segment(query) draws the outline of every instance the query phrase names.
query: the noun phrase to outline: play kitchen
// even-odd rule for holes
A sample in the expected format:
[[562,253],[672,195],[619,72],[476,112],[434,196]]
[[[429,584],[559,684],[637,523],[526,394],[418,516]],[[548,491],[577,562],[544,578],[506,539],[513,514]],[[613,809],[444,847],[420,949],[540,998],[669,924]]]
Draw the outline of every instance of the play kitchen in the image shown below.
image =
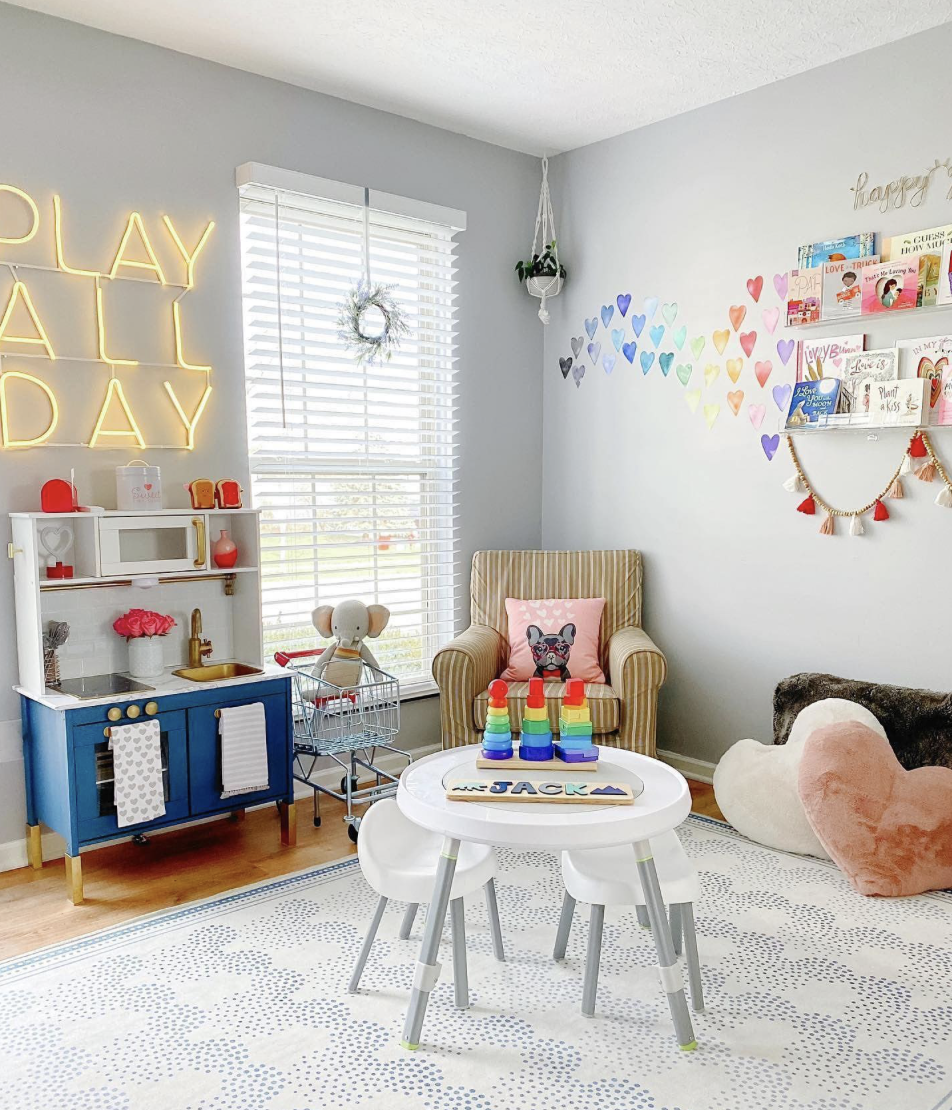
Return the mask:
[[41,827],[52,829],[65,839],[67,892],[74,904],[83,901],[81,852],[86,848],[129,835],[144,844],[147,832],[195,819],[243,813],[245,807],[275,801],[280,808],[282,842],[293,843],[294,825],[289,677],[285,671],[264,664],[261,638],[258,513],[242,506],[240,485],[232,479],[197,479],[187,486],[192,509],[164,509],[159,468],[137,460],[117,469],[117,510],[82,505],[72,478],[48,481],[40,495],[43,511],[11,514],[18,662],[27,789],[27,847],[31,866],[42,867]]

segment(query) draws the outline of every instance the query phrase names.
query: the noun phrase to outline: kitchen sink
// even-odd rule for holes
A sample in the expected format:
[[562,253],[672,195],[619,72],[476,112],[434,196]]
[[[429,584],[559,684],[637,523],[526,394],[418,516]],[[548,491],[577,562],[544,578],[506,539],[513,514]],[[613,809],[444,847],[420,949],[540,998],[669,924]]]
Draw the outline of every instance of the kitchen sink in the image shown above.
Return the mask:
[[187,667],[173,671],[174,675],[196,682],[210,682],[239,677],[264,674],[261,668],[238,662],[226,662],[196,667]]

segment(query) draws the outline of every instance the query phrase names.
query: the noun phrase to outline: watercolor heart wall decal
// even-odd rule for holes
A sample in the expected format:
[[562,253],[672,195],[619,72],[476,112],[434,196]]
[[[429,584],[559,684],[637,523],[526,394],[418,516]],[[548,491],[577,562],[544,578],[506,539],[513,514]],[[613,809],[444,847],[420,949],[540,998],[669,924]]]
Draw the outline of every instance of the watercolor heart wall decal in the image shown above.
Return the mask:
[[740,335],[740,344],[748,358],[751,356],[757,339],[757,331],[751,331]]
[[726,329],[716,330],[713,334],[713,339],[715,347],[719,354],[723,354],[724,351],[730,338],[730,332]]
[[572,369],[572,375],[577,387],[579,387],[587,369],[583,363],[577,363]]
[[738,331],[746,316],[747,308],[743,305],[731,305],[729,311],[729,318],[735,332]]
[[589,343],[587,349],[589,355],[593,364],[597,364],[601,349],[601,342],[597,343]]
[[770,435],[764,434],[761,437],[761,445],[768,462],[772,460],[778,449],[780,441],[779,434]]
[[674,352],[664,352],[659,355],[658,359],[660,367],[664,376],[667,377],[671,367],[674,357]]
[[602,364],[606,374],[611,374],[614,368],[616,361],[616,355],[608,353],[602,357]]
[[676,368],[676,374],[682,385],[687,386],[693,372],[693,366],[690,364],[679,364]]
[[639,338],[646,323],[646,315],[633,315],[631,319],[632,328],[636,338]]
[[630,292],[625,294],[619,294],[616,298],[616,303],[620,314],[624,317],[626,314],[631,302],[631,296]]
[[699,359],[706,343],[706,340],[704,336],[698,336],[691,339],[690,346],[695,359]]
[[573,359],[571,356],[567,358],[559,358],[559,364],[563,379],[567,378],[573,363]]
[[578,358],[583,347],[584,341],[584,337],[580,337],[575,338],[574,336],[571,340],[571,347],[575,358]]
[[756,304],[759,300],[763,287],[763,276],[755,276],[757,277],[747,279],[746,286],[749,294]]
[[772,394],[774,401],[781,413],[786,413],[792,391],[792,387],[788,384],[773,386]]
[[640,361],[643,372],[646,375],[649,371],[655,359],[655,353],[643,351],[640,356]]
[[760,386],[764,387],[773,369],[771,361],[766,360],[756,362],[755,367],[755,375]]
[[687,391],[684,396],[687,403],[692,413],[697,411],[701,396],[701,390],[697,390]]
[[734,359],[727,359],[726,366],[727,373],[733,383],[736,383],[743,369],[743,359],[738,358]]
[[637,351],[637,343],[633,342],[627,342],[622,345],[622,352],[629,362],[629,363],[633,363],[636,351]]
[[788,277],[786,272],[773,275],[773,283],[778,296],[782,301],[786,299],[788,288]]
[[738,415],[744,399],[744,390],[739,390],[727,393],[727,401],[735,417]]
[[603,325],[607,328],[611,320],[614,313],[614,306],[610,305],[607,306],[603,305],[600,311],[601,318]]
[[763,310],[762,315],[765,326],[769,333],[773,334],[777,325],[779,319],[780,311],[777,306],[772,308]]
[[708,388],[712,385],[719,375],[720,371],[720,366],[716,364],[709,364],[705,366],[704,373],[705,384]]
[[649,334],[656,349],[660,344],[665,332],[665,329],[664,325],[658,325],[650,328],[649,330]]
[[649,320],[653,319],[659,303],[659,298],[656,296],[650,296],[645,298],[643,305],[646,315]]
[[794,340],[790,339],[782,339],[777,342],[776,348],[779,355],[784,366],[786,366],[795,348],[796,344]]
[[686,337],[686,332],[687,330],[685,325],[682,325],[672,333],[673,340],[678,350],[682,350]]
[[616,351],[620,351],[624,338],[624,329],[613,329],[611,333],[612,342]]
[[594,339],[595,332],[597,331],[598,325],[598,319],[593,317],[593,318],[585,320],[585,330],[590,340]]
[[679,307],[676,301],[669,303],[665,303],[662,307],[662,315],[666,322],[669,326],[673,325],[674,321],[678,315]]
[[704,405],[703,410],[704,416],[708,426],[709,430],[712,429],[720,410],[720,405],[716,403]]
[[766,414],[766,405],[762,404],[750,404],[748,407],[748,413],[751,424],[755,429],[759,429],[763,421]]

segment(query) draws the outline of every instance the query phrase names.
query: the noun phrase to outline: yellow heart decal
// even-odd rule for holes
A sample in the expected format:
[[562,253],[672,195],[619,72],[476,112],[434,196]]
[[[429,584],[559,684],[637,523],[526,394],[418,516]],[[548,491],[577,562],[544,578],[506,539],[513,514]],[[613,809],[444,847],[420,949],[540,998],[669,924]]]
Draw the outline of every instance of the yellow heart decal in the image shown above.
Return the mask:
[[704,406],[704,417],[710,430],[712,428],[716,420],[720,410],[720,404],[708,404]]
[[701,390],[693,390],[685,393],[685,399],[692,413],[697,411],[701,396]]
[[741,373],[743,366],[743,358],[727,359],[726,365],[727,373],[733,383],[736,383]]
[[714,344],[719,354],[723,354],[724,351],[730,338],[730,332],[727,328],[722,330],[714,330],[713,337]]
[[704,373],[705,383],[709,388],[716,380],[720,371],[720,366],[717,364],[709,364],[705,366]]
[[744,399],[744,391],[739,390],[727,393],[727,401],[735,417],[738,415],[740,409]]

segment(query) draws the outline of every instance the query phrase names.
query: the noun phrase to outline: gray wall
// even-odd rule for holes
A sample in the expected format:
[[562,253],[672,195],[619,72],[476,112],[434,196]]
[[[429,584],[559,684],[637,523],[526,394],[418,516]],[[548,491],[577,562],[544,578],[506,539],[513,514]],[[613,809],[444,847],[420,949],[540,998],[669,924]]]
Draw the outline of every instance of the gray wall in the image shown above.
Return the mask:
[[[239,250],[235,166],[257,161],[463,209],[468,213],[468,230],[459,237],[459,528],[464,611],[469,560],[476,547],[538,546],[541,526],[541,421],[537,419],[542,338],[533,303],[519,289],[510,271],[533,229],[539,169],[534,159],[401,118],[149,46],[0,4],[0,103],[4,104],[0,180],[26,189],[39,203],[45,226],[29,248],[0,247],[0,256],[52,264],[51,195],[60,192],[66,207],[68,260],[72,265],[108,266],[129,210],[140,210],[169,270],[177,269],[159,220],[165,212],[191,237],[212,217],[218,225],[199,268],[187,333],[192,351],[214,364],[215,387],[194,452],[153,452],[148,456],[162,465],[169,507],[186,502],[181,482],[201,474],[246,476]],[[38,508],[39,487],[46,478],[74,467],[83,500],[114,506],[114,467],[137,452],[46,449],[0,453],[0,513]],[[11,574],[6,559],[0,561],[0,602],[7,631],[0,644],[0,845],[22,835],[22,765],[18,730]],[[86,439],[102,396],[104,371],[92,366],[57,364],[57,392]],[[57,303],[55,324],[60,353],[75,353],[95,342],[90,326],[90,289],[77,279],[51,275],[50,281],[70,284],[70,296]],[[128,286],[129,301],[113,317],[114,353],[142,353],[158,332],[154,308],[131,303],[139,287]],[[433,707],[411,702],[404,717],[410,740],[437,740]],[[166,405],[158,371],[141,371],[153,375],[150,386],[157,405]],[[8,368],[44,369],[42,363],[9,361]],[[10,279],[0,274],[0,300],[9,296]],[[167,435],[175,433],[175,419],[166,419]],[[500,510],[499,490],[507,490],[504,512]]]
[[[887,235],[952,221],[949,180],[937,181],[922,207],[853,212],[851,188],[861,170],[877,183],[918,172],[951,154],[947,107],[937,88],[913,97],[876,94],[875,74],[910,75],[952,50],[952,25],[937,30],[560,157],[553,163],[553,187],[561,246],[572,273],[546,334],[544,381],[545,484],[542,539],[547,547],[639,547],[645,555],[646,627],[669,656],[670,673],[662,695],[659,746],[712,761],[741,736],[769,739],[771,691],[781,676],[807,668],[859,678],[949,689],[946,627],[951,610],[944,564],[952,536],[952,512],[932,505],[939,487],[906,480],[907,499],[888,503],[892,518],[859,538],[818,536],[821,519],[796,514],[797,499],[780,487],[792,470],[784,449],[767,465],[745,407],[793,374],[776,371],[762,392],[749,365],[733,387],[712,345],[711,330],[728,327],[727,307],[745,302],[760,337],[755,358],[780,362],[744,286],[748,276],[765,275],[764,305],[776,304],[771,275],[796,265],[797,244],[871,228]],[[707,361],[720,362],[721,375],[700,403],[719,402],[722,409],[712,432],[687,406],[673,368],[666,381],[656,363],[647,376],[620,357],[612,375],[590,366],[580,388],[562,379],[557,361],[588,319],[626,290],[633,294],[633,313],[650,294],[677,303],[689,337],[705,333],[708,343],[690,387],[698,385]],[[854,434],[801,443],[805,469],[834,505],[862,505],[879,490],[902,456],[903,432],[890,432],[873,444]],[[952,311],[842,329],[868,332],[867,347],[891,345],[898,338],[952,331]],[[724,394],[738,387],[747,393],[740,417],[731,416]],[[946,459],[952,459],[952,432],[934,437]],[[768,396],[764,431],[776,431],[776,409]],[[611,338],[600,325],[598,338],[610,352]],[[724,357],[741,354],[736,337]]]

